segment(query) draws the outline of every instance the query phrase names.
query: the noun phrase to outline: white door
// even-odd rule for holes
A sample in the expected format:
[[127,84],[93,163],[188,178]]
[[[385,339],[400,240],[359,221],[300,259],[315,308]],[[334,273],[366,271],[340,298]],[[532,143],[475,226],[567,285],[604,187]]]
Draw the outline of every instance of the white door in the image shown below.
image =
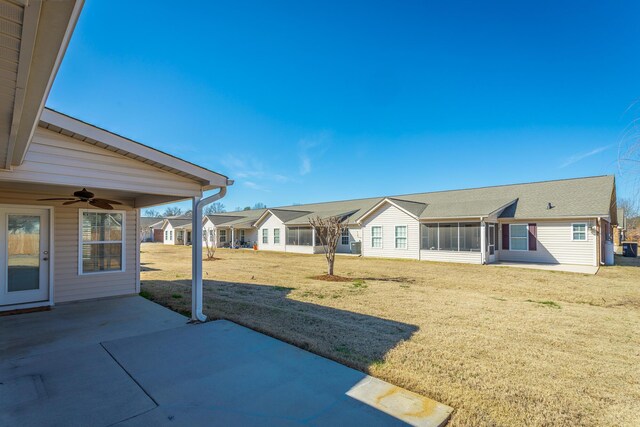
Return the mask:
[[14,208],[1,207],[0,215],[0,306],[31,303],[49,300],[49,213],[48,209]]
[[491,263],[496,261],[496,224],[488,224],[488,246],[487,250],[488,258],[488,262]]

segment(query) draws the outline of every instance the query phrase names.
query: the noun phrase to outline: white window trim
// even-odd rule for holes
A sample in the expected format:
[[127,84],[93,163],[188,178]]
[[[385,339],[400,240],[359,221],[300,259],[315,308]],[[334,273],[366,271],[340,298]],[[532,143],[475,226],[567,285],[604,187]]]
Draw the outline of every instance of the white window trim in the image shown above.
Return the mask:
[[[384,245],[384,241],[383,236],[384,238],[383,231],[383,227],[381,226],[372,226],[371,229],[371,248],[374,249],[383,249]],[[374,235],[373,231],[376,227],[380,229],[380,247],[375,247],[373,243],[375,238]]]
[[[279,245],[280,243],[280,228],[274,228],[273,231],[273,243],[274,245],[277,244]],[[278,232],[276,237],[276,231]],[[277,240],[276,242],[276,238],[277,236]]]
[[225,229],[220,229],[219,232],[220,243],[223,244],[223,243],[227,243],[227,230]]
[[[509,250],[512,251],[521,252],[525,252],[529,251],[529,225],[527,224],[515,223],[517,224],[509,224]],[[525,249],[514,249],[512,243],[513,234],[512,231],[512,226],[525,226],[526,228],[526,245]],[[521,239],[521,237],[516,237],[517,239]]]
[[[266,228],[262,229],[262,240],[261,238],[262,244],[269,244],[268,234],[268,230],[269,229]],[[266,242],[265,240],[266,238]]]
[[[409,241],[408,236],[408,225],[395,225],[394,228],[394,245],[395,249],[404,250],[408,250],[408,245]],[[398,247],[397,240],[397,238],[398,240],[397,229],[404,226],[405,230],[405,235],[404,237],[405,241],[405,247]]]
[[[345,227],[341,232],[340,239],[340,245],[344,246],[345,245],[349,245],[351,241],[351,237],[350,234],[349,229]],[[346,237],[348,239],[347,244],[346,242],[345,244],[343,239]],[[346,231],[346,235],[345,237],[345,233]]]
[[[571,224],[571,240],[573,241],[577,241],[581,242],[588,241],[588,229],[589,231],[588,223],[584,222],[577,222]],[[575,239],[575,235],[574,228],[575,225],[584,225],[585,229],[584,233],[586,238],[582,239]]]
[[[79,209],[78,218],[78,275],[82,276],[117,273],[121,273],[126,271],[126,211],[122,210],[109,210],[87,209]],[[121,270],[111,270],[91,272],[83,272],[82,251],[82,245],[90,243],[122,243],[122,249]],[[83,214],[86,212],[99,213],[115,213],[122,214],[121,236],[121,240],[117,241],[83,241],[82,231],[83,219]]]

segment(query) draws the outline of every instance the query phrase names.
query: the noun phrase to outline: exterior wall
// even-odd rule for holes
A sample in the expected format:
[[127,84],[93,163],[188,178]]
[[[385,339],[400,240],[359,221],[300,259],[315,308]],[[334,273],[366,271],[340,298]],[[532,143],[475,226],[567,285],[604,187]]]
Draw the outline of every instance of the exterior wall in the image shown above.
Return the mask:
[[[216,228],[211,221],[207,220],[205,220],[203,226],[203,238],[202,245],[205,246],[207,245],[207,241],[210,244],[214,243],[216,238],[217,238]],[[214,233],[213,236],[213,240],[211,239],[210,232],[212,229]]]
[[[261,223],[257,230],[257,241],[259,250],[285,251],[286,241],[286,228],[282,221],[273,215],[269,215],[268,218]],[[280,229],[280,244],[274,244],[274,229]],[[268,243],[264,245],[262,237],[264,229],[268,230]]]
[[[419,222],[409,215],[391,204],[385,204],[367,218],[362,227],[362,256],[373,257],[402,258],[419,259],[420,236],[419,233]],[[395,249],[395,226],[402,226],[407,225],[407,249]],[[382,248],[372,248],[371,229],[375,226],[382,226]]]
[[[167,224],[163,231],[165,237],[163,243],[169,245],[175,245],[176,243],[176,237],[174,228],[169,224]],[[170,232],[169,236],[165,233]]]
[[353,242],[358,242],[362,240],[362,232],[360,227],[354,226],[349,226],[349,244],[345,245],[341,244],[342,240],[340,237],[336,251],[338,253],[351,253],[351,248],[350,244]]
[[[87,207],[63,206],[55,204],[53,211],[53,245],[52,263],[54,282],[54,303],[136,293],[137,281],[137,270],[139,262],[138,232],[138,210],[128,206],[118,206],[119,210],[125,210],[125,272],[110,272],[82,275],[78,275],[79,227],[79,209]],[[37,206],[51,206],[51,202],[37,202],[36,199],[51,197],[46,194],[15,193],[4,191],[0,197],[0,203],[9,204]]]
[[148,194],[172,195],[190,197],[200,192],[199,184],[189,179],[165,171],[119,154],[82,141],[41,128],[37,128],[23,164],[9,172],[12,181],[78,186],[78,177],[82,175],[82,185],[88,188],[111,188]]
[[452,251],[421,250],[420,251],[420,259],[428,261],[449,262],[453,262],[477,264],[482,264],[482,259],[481,252]]
[[[537,223],[537,251],[515,251],[502,249],[502,225],[499,226],[499,249],[497,253],[499,261],[529,262],[592,265],[597,265],[596,235],[593,229],[596,220],[574,220],[550,221],[537,221],[533,220],[517,222],[508,222],[514,224],[520,224]],[[587,222],[587,241],[572,241],[572,223]]]
[[322,246],[313,246],[293,245],[286,245],[285,252],[291,253],[312,254],[323,253],[323,249]]

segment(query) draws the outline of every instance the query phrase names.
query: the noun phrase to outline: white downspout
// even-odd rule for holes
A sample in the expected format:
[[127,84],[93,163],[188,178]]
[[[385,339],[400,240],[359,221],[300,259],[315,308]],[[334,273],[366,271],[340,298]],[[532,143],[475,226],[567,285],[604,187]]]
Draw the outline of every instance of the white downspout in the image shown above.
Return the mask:
[[480,217],[481,225],[481,264],[486,264],[486,225],[483,217]]
[[192,320],[203,322],[208,318],[202,313],[203,303],[203,299],[202,252],[202,227],[203,207],[220,199],[226,195],[227,187],[221,187],[219,192],[206,198],[196,197],[192,199],[192,291]]

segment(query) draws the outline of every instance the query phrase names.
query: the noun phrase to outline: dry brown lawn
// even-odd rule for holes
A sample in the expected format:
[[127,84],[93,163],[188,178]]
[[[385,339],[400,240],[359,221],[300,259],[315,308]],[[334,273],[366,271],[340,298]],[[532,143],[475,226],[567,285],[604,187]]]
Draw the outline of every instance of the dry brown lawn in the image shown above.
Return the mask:
[[[349,257],[337,257],[336,274],[354,278],[349,282],[316,281],[309,277],[324,273],[325,257],[239,250],[217,250],[217,261],[205,262],[205,313],[213,319],[226,318],[348,365],[454,407],[450,426],[577,425],[640,426],[640,265],[603,268],[596,276],[512,268]],[[190,248],[146,243],[142,247],[142,294],[179,311],[190,311]]]

